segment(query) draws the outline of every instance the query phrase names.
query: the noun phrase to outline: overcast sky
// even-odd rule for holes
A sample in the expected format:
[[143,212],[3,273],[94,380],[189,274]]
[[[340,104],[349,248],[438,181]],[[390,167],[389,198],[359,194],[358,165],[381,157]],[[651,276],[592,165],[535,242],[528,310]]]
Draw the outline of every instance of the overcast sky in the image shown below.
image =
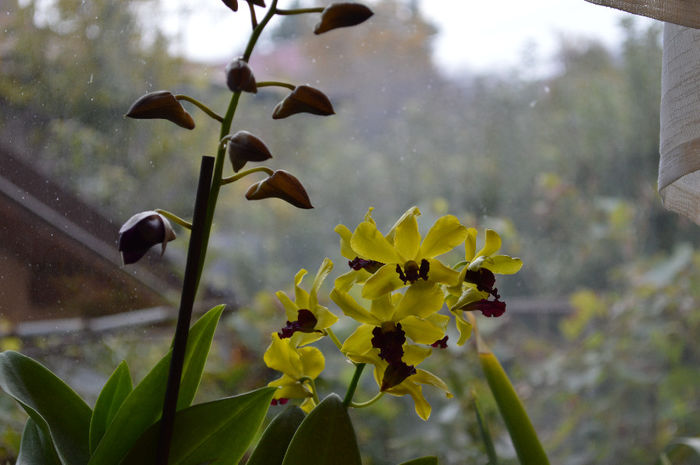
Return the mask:
[[[568,40],[596,38],[613,47],[620,42],[621,34],[618,25],[621,18],[632,15],[605,7],[594,5],[582,0],[502,0],[498,1],[480,0],[420,0],[421,11],[440,29],[435,42],[436,62],[448,72],[465,69],[479,72],[505,70],[520,62],[526,53],[543,63],[553,53],[562,37]],[[189,57],[201,60],[225,61],[238,52],[250,29],[246,7],[242,4],[238,14],[230,14],[221,1],[203,0],[169,0],[164,3],[161,24],[171,35],[180,34],[179,51]],[[279,0],[279,7],[289,6],[289,0]],[[638,21],[651,22],[646,17]]]

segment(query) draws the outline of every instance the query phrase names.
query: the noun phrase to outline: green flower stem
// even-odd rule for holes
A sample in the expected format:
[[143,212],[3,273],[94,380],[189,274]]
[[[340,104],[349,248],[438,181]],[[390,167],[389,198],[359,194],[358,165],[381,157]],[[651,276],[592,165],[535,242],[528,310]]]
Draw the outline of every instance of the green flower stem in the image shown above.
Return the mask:
[[343,405],[347,408],[351,403],[359,381],[362,372],[366,364],[364,363],[356,363],[355,366],[355,372],[348,388],[347,392],[343,401]]
[[308,377],[303,377],[298,380],[302,383],[306,383],[310,386],[312,393],[312,397],[315,404],[317,406],[320,402],[317,390],[313,379]]
[[255,29],[258,25],[257,19],[253,2],[247,2],[249,7],[252,29],[255,30]]
[[[217,201],[220,189],[226,150],[223,144],[219,143],[215,162],[213,180],[211,185],[210,196],[205,226],[203,248],[198,271],[198,283],[201,278],[209,240]],[[262,31],[273,16],[277,4],[277,0],[273,0],[267,13],[261,22],[254,29],[249,39],[242,59],[247,62]],[[240,99],[241,91],[233,93],[225,116],[222,122],[219,139],[220,141],[229,135],[232,123]]]
[[349,406],[355,408],[364,408],[370,406],[383,397],[384,393],[384,392],[380,391],[371,399],[367,401],[359,403],[351,402],[350,402]]
[[155,211],[168,219],[181,226],[187,229],[192,230],[192,223],[189,222],[172,213],[165,210],[160,209],[156,209]]
[[252,32],[243,56],[243,61],[248,62],[252,53],[254,47],[260,35],[267,24],[276,13],[276,6],[279,0],[273,0],[266,14],[258,25],[256,25]]
[[339,350],[343,349],[342,348],[342,344],[332,330],[333,329],[328,328],[324,330],[325,332],[330,338]]
[[223,185],[231,183],[256,172],[264,172],[271,176],[275,172],[270,168],[266,167],[258,167],[254,168],[238,173],[235,175],[221,179],[220,184]]
[[294,90],[296,89],[296,86],[292,84],[284,82],[278,81],[264,81],[256,83],[256,87],[260,88],[261,87],[270,87],[274,86],[287,88],[293,91]]
[[304,8],[284,10],[285,9],[277,9],[275,14],[282,15],[297,15],[311,13],[322,13],[325,8],[323,7],[316,7],[312,8]]
[[209,116],[214,119],[220,122],[223,122],[223,118],[212,110],[207,106],[201,102],[189,96],[183,94],[174,95],[177,100],[184,100],[189,102],[193,104],[199,108]]

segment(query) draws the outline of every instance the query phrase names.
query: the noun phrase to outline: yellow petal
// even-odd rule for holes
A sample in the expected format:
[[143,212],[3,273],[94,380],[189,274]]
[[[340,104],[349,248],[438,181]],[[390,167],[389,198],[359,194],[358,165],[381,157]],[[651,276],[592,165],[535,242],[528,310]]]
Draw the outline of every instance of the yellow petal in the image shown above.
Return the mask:
[[420,319],[414,316],[410,316],[400,321],[402,328],[408,337],[415,343],[429,345],[443,338],[445,331],[428,320]]
[[432,351],[431,347],[426,347],[420,346],[413,344],[406,344],[403,346],[404,352],[402,359],[406,364],[415,366],[419,364],[431,355]]
[[300,406],[300,407],[304,412],[308,414],[314,409],[316,405],[312,398],[310,397],[306,399],[305,399]]
[[341,255],[346,258],[350,260],[354,259],[357,255],[350,245],[350,241],[352,233],[345,225],[339,224],[333,230],[340,235],[340,245]]
[[444,392],[447,398],[452,398],[453,396],[449,389],[447,385],[442,379],[430,372],[426,370],[418,369],[416,374],[413,376],[412,381],[423,384],[430,385],[439,389]]
[[503,255],[497,255],[499,256],[489,257],[482,262],[481,267],[485,268],[496,274],[516,274],[522,267],[523,263],[521,259]]
[[467,236],[465,242],[465,260],[470,263],[474,258],[476,251],[476,244],[477,230],[474,228],[469,228],[467,231]]
[[447,215],[438,219],[428,232],[420,248],[420,256],[426,258],[431,258],[440,255],[449,251],[461,243],[464,242],[467,236],[467,228],[461,224],[455,216]]
[[303,279],[303,277],[307,274],[307,270],[301,269],[295,276],[294,280],[295,290],[295,302],[298,307],[304,309],[309,309],[309,298],[308,294],[305,290],[300,287],[300,284]]
[[394,321],[399,321],[411,315],[421,318],[425,318],[438,311],[442,307],[444,300],[443,292],[437,284],[429,281],[424,281],[420,280],[409,286],[397,307],[394,317]]
[[294,346],[298,348],[312,343],[317,341],[323,338],[323,333],[317,332],[305,333],[297,331],[292,335],[290,339]]
[[289,339],[280,339],[277,333],[271,333],[272,342],[264,354],[264,361],[268,367],[288,375],[295,379],[298,379],[303,376],[303,367],[299,356]]
[[335,288],[343,292],[348,292],[358,279],[358,278],[363,272],[367,273],[363,270],[358,271],[352,270],[348,272],[337,277],[334,283],[334,288]]
[[486,229],[486,237],[484,245],[481,250],[477,253],[476,257],[489,256],[493,254],[499,250],[501,246],[501,239],[497,232],[490,229]]
[[386,391],[387,392],[394,395],[402,396],[407,394],[411,396],[414,402],[416,412],[421,419],[426,420],[430,417],[431,411],[431,407],[425,398],[422,393],[422,387],[418,384],[410,380],[416,375],[412,375],[397,386],[393,387]]
[[387,240],[393,241],[397,227],[409,218],[412,217],[416,217],[421,215],[420,211],[417,207],[413,206],[406,211],[396,222],[392,227],[387,235]]
[[454,286],[460,284],[460,273],[453,269],[448,267],[438,260],[431,257],[428,261],[430,265],[428,275],[429,280],[450,286]]
[[330,327],[338,321],[338,317],[325,307],[319,305],[315,307],[313,314],[314,313],[317,319],[317,322],[314,328],[320,330],[326,329]]
[[337,305],[345,315],[359,322],[373,325],[377,325],[381,324],[381,321],[377,320],[375,316],[356,302],[350,295],[335,288],[330,295],[331,300]]
[[275,294],[280,302],[281,302],[285,310],[287,321],[296,321],[298,317],[298,312],[299,308],[287,295],[284,291],[277,291]]
[[370,310],[377,320],[381,322],[396,321],[392,318],[394,315],[394,306],[391,299],[390,294],[385,294],[379,298],[372,301]]
[[351,246],[362,258],[369,259],[385,263],[398,263],[400,259],[393,246],[381,233],[374,224],[367,222],[363,222],[358,225],[351,238]]
[[374,224],[376,224],[374,220],[371,215],[374,210],[374,207],[369,207],[367,212],[364,217],[364,221]]
[[318,304],[317,295],[320,287],[323,282],[333,268],[333,263],[329,258],[325,258],[318,270],[316,274],[310,291],[309,300],[309,305],[308,309],[313,310]]
[[462,294],[459,298],[450,308],[450,310],[455,311],[460,309],[471,303],[476,302],[480,300],[488,298],[489,294],[484,291],[479,291],[474,287],[469,286],[465,286]]
[[314,379],[320,375],[325,366],[325,360],[321,351],[315,347],[305,347],[297,349],[302,363],[304,376]]
[[349,356],[364,356],[373,349],[371,344],[372,332],[375,326],[364,324],[358,327],[344,342],[341,349],[341,352]]
[[362,289],[362,297],[373,300],[378,298],[385,294],[389,293],[404,286],[404,283],[400,280],[396,270],[396,264],[388,264],[383,266],[366,281]]
[[415,215],[411,215],[406,218],[406,220],[397,225],[394,238],[394,245],[401,258],[401,263],[410,260],[415,260],[419,251],[421,238],[418,228],[418,224]]
[[455,312],[451,312],[454,314],[456,326],[459,332],[460,336],[457,342],[457,346],[461,346],[470,338],[472,331],[472,326],[463,316],[463,312],[459,311]]

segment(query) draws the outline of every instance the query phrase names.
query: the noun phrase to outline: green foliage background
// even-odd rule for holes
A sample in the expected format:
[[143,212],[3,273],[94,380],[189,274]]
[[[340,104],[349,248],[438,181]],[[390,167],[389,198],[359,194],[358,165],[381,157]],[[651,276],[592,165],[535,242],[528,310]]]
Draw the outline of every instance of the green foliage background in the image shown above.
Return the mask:
[[[697,348],[700,277],[697,227],[661,208],[656,189],[660,86],[660,28],[640,28],[632,19],[621,24],[625,38],[620,50],[611,51],[596,43],[562,43],[546,76],[537,76],[523,67],[499,73],[445,77],[432,63],[429,50],[434,28],[397,0],[373,4],[376,14],[367,26],[314,37],[302,18],[279,20],[268,41],[268,54],[251,61],[258,79],[287,79],[295,83],[311,82],[332,97],[338,115],[320,120],[301,115],[281,123],[270,119],[273,106],[283,95],[268,89],[242,99],[243,110],[234,130],[246,129],[263,138],[275,156],[270,166],[291,170],[306,186],[316,210],[301,212],[277,200],[245,203],[243,185],[223,191],[204,279],[213,286],[233,291],[246,309],[233,317],[218,341],[203,396],[236,392],[265,382],[269,374],[259,368],[272,318],[283,318],[268,295],[289,285],[300,266],[313,271],[327,255],[343,270],[333,226],[342,222],[352,228],[372,205],[379,224],[385,227],[411,204],[421,207],[424,224],[449,211],[471,226],[499,228],[508,254],[520,256],[526,264],[519,276],[498,283],[503,296],[571,299],[575,311],[568,317],[513,315],[483,329],[519,389],[554,464],[648,463],[672,438],[700,432],[700,355]],[[190,133],[161,121],[133,122],[122,117],[132,101],[148,91],[163,89],[192,95],[221,111],[228,100],[221,67],[191,63],[169,55],[166,38],[137,19],[158,9],[152,0],[126,2],[59,0],[41,8],[36,0],[5,0],[0,26],[5,30],[0,48],[0,140],[120,223],[139,210],[164,208],[186,217],[190,215],[199,156],[216,150],[216,127],[199,111],[192,109],[198,128]],[[437,451],[445,464],[484,459],[469,390],[479,393],[505,464],[514,460],[471,351],[452,349],[436,372],[448,365],[461,408],[436,400],[432,422],[420,424],[404,400],[379,404],[367,420],[356,414],[367,463],[392,463]],[[104,377],[122,357],[144,361],[143,369],[163,351],[169,337],[161,334],[162,344],[125,333],[112,339],[61,344],[63,355],[96,364]],[[58,342],[47,339],[29,348],[59,366],[59,358],[50,356]],[[184,240],[167,248],[177,270],[184,269]],[[0,414],[13,426],[13,410],[0,397]],[[16,437],[6,429],[6,454],[11,458]]]

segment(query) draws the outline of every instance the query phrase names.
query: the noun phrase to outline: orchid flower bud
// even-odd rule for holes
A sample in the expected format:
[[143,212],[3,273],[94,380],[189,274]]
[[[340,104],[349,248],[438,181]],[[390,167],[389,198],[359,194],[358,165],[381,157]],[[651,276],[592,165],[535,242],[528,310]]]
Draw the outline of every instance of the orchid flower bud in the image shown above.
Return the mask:
[[272,158],[270,151],[261,139],[246,131],[241,130],[234,134],[229,141],[227,145],[227,150],[228,156],[232,164],[234,172],[238,172],[248,161],[259,162]]
[[274,197],[279,198],[301,209],[309,209],[313,208],[309,198],[301,182],[295,177],[289,173],[283,170],[277,170],[269,177],[251,186],[245,195],[248,200],[257,200]]
[[164,253],[167,242],[174,240],[176,236],[168,220],[162,215],[154,211],[146,211],[134,215],[122,225],[119,231],[119,238],[118,249],[121,253],[124,265],[135,263],[153,246],[157,244],[162,244],[161,255]]
[[334,3],[325,8],[322,13],[320,22],[315,27],[313,32],[317,35],[337,28],[348,27],[362,23],[372,16],[373,12],[367,7],[358,3]]
[[232,92],[239,92],[241,91],[253,93],[257,93],[256,81],[252,71],[248,63],[241,58],[237,58],[230,62],[225,69],[227,85]]
[[331,103],[327,96],[319,90],[306,85],[298,86],[274,108],[272,118],[277,119],[285,118],[294,114],[304,112],[324,116],[333,115],[335,112]]
[[163,90],[152,92],[142,96],[133,103],[125,116],[137,119],[166,119],[186,129],[194,129],[195,124],[191,116],[182,106],[176,98],[171,92]]

